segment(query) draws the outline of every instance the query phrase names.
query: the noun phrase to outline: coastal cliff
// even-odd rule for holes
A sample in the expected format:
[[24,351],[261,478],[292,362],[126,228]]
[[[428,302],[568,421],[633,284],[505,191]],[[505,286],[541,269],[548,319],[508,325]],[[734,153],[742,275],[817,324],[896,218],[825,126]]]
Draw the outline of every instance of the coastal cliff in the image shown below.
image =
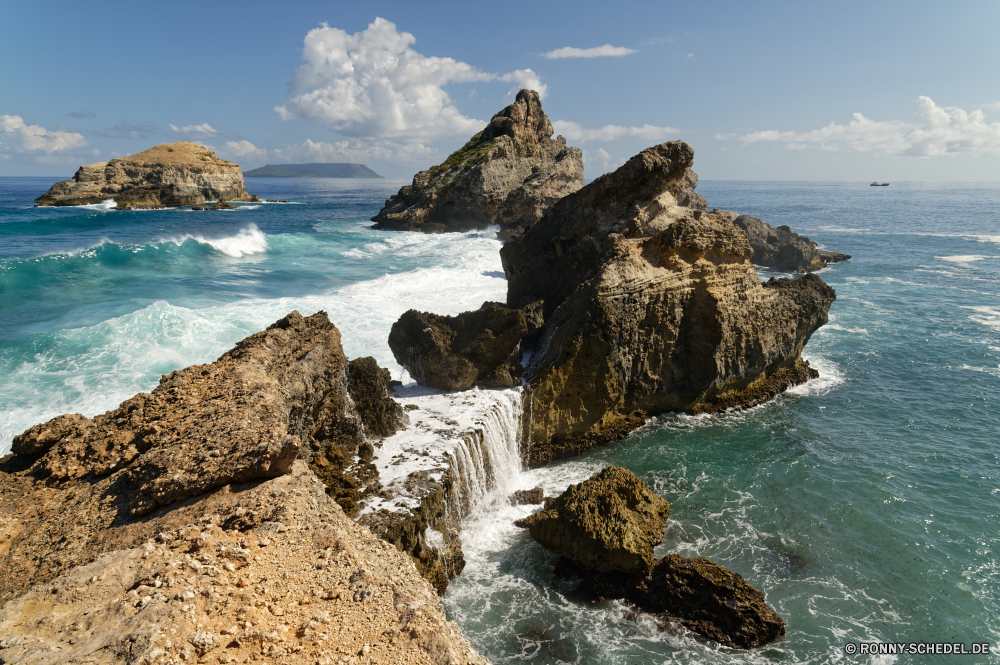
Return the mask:
[[756,217],[729,212],[726,215],[741,229],[746,233],[753,252],[751,261],[756,265],[784,271],[803,272],[811,272],[823,269],[830,263],[849,260],[852,256],[818,249],[817,243],[792,231],[788,225],[781,225],[775,228]]
[[[507,307],[536,310],[543,321],[534,351],[522,377],[531,402],[530,417],[525,424],[529,463],[538,465],[622,437],[653,415],[671,411],[698,413],[745,407],[765,401],[788,387],[818,375],[800,356],[811,334],[825,322],[836,293],[815,275],[761,283],[748,259],[753,254],[746,234],[723,213],[707,212],[692,195],[694,150],[677,140],[644,150],[620,168],[556,202],[538,222],[506,242],[500,253],[508,282]],[[399,363],[418,371],[419,355],[412,349],[393,349]]]
[[372,218],[373,228],[418,231],[433,233],[481,229],[498,223],[501,237],[506,237],[513,231],[536,222],[548,207],[563,197],[583,186],[582,150],[567,146],[564,137],[551,138],[554,131],[535,91],[521,90],[513,103],[494,115],[489,125],[441,164],[415,175],[413,181],[387,200],[378,214]]
[[376,437],[391,434],[401,424],[402,410],[385,393],[385,376],[369,358],[347,363],[338,332],[323,311],[307,318],[295,312],[243,341],[213,364],[193,366],[165,376],[154,392],[138,394],[108,413],[89,419],[77,414],[60,416],[16,436],[11,454],[0,462],[0,662],[159,662],[213,658],[225,663],[265,657],[291,663],[329,662],[346,655],[360,662],[432,662],[485,663],[446,616],[433,587],[419,575],[413,559],[350,520],[338,503],[350,506],[355,496],[333,483],[341,460],[364,464],[362,449]]
[[70,206],[100,203],[108,199],[114,199],[120,209],[169,207],[202,203],[208,200],[226,200],[245,201],[254,198],[247,192],[242,172],[238,165],[218,158],[213,151],[203,146],[188,142],[175,142],[160,145],[127,157],[81,166],[72,179],[56,183],[44,194],[36,199],[37,204],[43,206]]

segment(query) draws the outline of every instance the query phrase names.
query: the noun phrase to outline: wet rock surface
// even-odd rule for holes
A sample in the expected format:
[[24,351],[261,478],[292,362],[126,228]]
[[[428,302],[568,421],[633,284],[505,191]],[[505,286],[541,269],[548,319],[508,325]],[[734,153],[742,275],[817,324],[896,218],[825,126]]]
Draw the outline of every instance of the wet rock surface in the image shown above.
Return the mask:
[[567,146],[564,138],[552,139],[553,128],[543,110],[537,93],[529,89],[518,92],[515,102],[495,115],[488,126],[441,164],[414,176],[413,182],[388,199],[380,212],[372,219],[374,228],[436,233],[480,229],[496,224],[501,228],[501,237],[538,220],[547,208],[564,196],[583,186],[583,163],[580,149]]
[[733,648],[751,648],[766,644],[784,635],[785,623],[766,602],[765,595],[753,587],[740,575],[703,558],[686,558],[675,555],[654,559],[652,549],[662,541],[669,513],[669,503],[628,470],[618,467],[609,467],[581,484],[571,486],[541,511],[518,521],[518,525],[528,528],[532,538],[548,550],[560,555],[555,572],[559,576],[581,578],[581,589],[594,600],[624,599],[640,613],[653,615],[662,630],[674,630],[681,626],[702,636]]
[[608,467],[583,483],[573,485],[541,511],[518,521],[518,525],[527,528],[532,538],[546,549],[570,560],[583,569],[594,571],[615,571],[646,575],[654,564],[653,549],[662,541],[670,509],[667,501],[655,493],[629,470],[619,467]]
[[[187,142],[176,142],[156,146],[140,153],[80,167],[73,179],[56,183],[43,195],[36,199],[36,203],[43,206],[68,206],[100,203],[108,199],[114,199],[119,209],[153,208],[199,204],[213,199],[221,204],[227,201],[250,201],[252,196],[246,190],[242,172],[238,165],[218,158],[212,150],[198,144]],[[227,205],[207,209],[218,209],[237,206]]]

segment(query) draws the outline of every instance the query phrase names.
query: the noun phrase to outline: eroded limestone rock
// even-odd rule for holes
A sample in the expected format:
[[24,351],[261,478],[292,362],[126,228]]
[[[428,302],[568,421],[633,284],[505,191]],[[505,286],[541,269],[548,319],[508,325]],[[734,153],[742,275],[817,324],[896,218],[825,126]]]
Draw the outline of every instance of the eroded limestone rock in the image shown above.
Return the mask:
[[616,170],[557,202],[536,225],[507,242],[500,252],[508,282],[508,304],[515,307],[544,300],[545,327],[524,375],[533,399],[530,460],[534,465],[618,438],[642,423],[647,415],[673,411],[699,412],[752,405],[815,375],[799,357],[812,332],[825,323],[835,292],[816,276],[761,284],[748,258],[753,254],[745,233],[725,215],[678,205],[678,195],[689,197],[689,173],[694,153],[688,145],[678,141],[647,149]]
[[412,310],[406,311],[392,327],[388,342],[396,360],[421,384],[444,390],[465,390],[475,385],[487,387],[507,387],[520,385],[519,345],[521,340],[528,332],[527,322],[523,312],[493,303],[488,303],[478,310],[462,313],[455,317],[443,316]]
[[644,575],[651,571],[654,563],[653,548],[662,541],[670,509],[667,501],[655,493],[629,470],[619,467],[609,467],[582,483],[572,485],[559,497],[542,511],[518,521],[518,525],[527,528],[532,538],[548,550],[572,561],[582,568],[592,571],[615,571]]
[[744,230],[747,235],[753,252],[751,261],[756,265],[794,272],[810,272],[822,269],[829,263],[851,259],[850,255],[819,250],[815,242],[794,232],[786,225],[773,227],[756,217],[727,213],[733,220],[735,225]]
[[583,186],[582,152],[577,148],[567,147],[563,137],[552,140],[553,128],[542,108],[537,92],[522,89],[518,94],[515,102],[495,115],[488,126],[441,164],[414,176],[413,182],[388,199],[380,212],[372,219],[374,228],[417,231],[435,233],[481,229],[499,223],[501,238],[538,220],[547,208],[564,196]]
[[81,166],[72,180],[55,183],[48,192],[35,200],[41,206],[67,206],[100,203],[108,199],[114,199],[119,209],[152,208],[197,204],[210,200],[220,201],[214,208],[236,207],[229,204],[218,205],[226,201],[250,201],[251,196],[246,189],[242,173],[238,165],[219,159],[209,148],[186,141],[159,145],[137,154],[104,162]]

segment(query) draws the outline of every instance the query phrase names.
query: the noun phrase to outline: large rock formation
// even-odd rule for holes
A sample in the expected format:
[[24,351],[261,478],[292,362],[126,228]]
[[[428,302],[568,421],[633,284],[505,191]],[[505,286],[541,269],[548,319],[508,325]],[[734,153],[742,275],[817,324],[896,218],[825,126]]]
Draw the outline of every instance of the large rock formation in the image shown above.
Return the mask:
[[669,513],[667,501],[629,471],[619,467],[609,467],[581,484],[571,486],[542,511],[518,521],[540,545],[563,557],[556,565],[556,573],[582,577],[582,590],[599,600],[625,599],[643,613],[654,615],[661,629],[670,629],[678,625],[733,648],[751,648],[770,642],[785,634],[785,623],[766,602],[764,595],[735,573],[704,558],[690,559],[674,555],[653,559],[653,548],[662,541]]
[[[529,331],[522,340],[538,339],[522,379],[530,390],[531,414],[525,425],[529,462],[539,464],[623,437],[653,415],[670,411],[707,412],[746,407],[765,401],[788,387],[818,376],[801,358],[801,351],[813,332],[825,322],[836,293],[815,275],[761,283],[748,259],[753,254],[746,234],[725,211],[707,212],[693,190],[698,178],[691,169],[694,152],[687,144],[677,141],[646,149],[620,168],[556,202],[539,221],[510,239],[500,251],[508,283],[507,308],[524,312]],[[396,340],[395,355],[405,367],[423,367],[425,358],[451,357],[439,342],[455,335],[421,323],[441,318],[412,311],[396,325],[420,333]],[[445,389],[467,388],[471,380],[439,371],[431,385]],[[465,374],[488,375],[491,366],[484,362]],[[466,323],[462,339],[475,339],[480,332]],[[419,382],[430,383],[427,374],[412,372]],[[477,320],[473,313],[464,313],[469,322]]]
[[120,209],[169,207],[196,204],[211,200],[243,201],[252,199],[246,189],[242,173],[238,165],[219,159],[209,148],[189,142],[177,142],[160,145],[130,156],[80,167],[73,179],[56,183],[43,195],[35,200],[41,206],[67,206],[100,203],[108,199],[114,199]]
[[542,109],[537,92],[521,89],[513,103],[495,115],[488,126],[441,164],[415,175],[412,183],[387,200],[381,211],[372,219],[374,228],[419,231],[434,233],[480,229],[499,223],[502,237],[539,219],[547,208],[561,198],[583,186],[582,152],[577,148],[567,147],[563,137],[552,140],[553,127]]
[[318,479],[319,457],[338,454],[354,463],[364,461],[354,452],[371,445],[366,433],[391,434],[403,415],[385,391],[388,376],[370,358],[347,363],[338,332],[322,312],[305,319],[295,311],[262,332],[252,335],[212,364],[193,366],[164,377],[152,394],[140,393],[114,410],[91,419],[76,415],[62,416],[32,428],[15,438],[13,451],[0,465],[0,662],[178,662],[213,654],[224,662],[260,659],[310,663],[358,653],[380,662],[441,662],[484,663],[445,615],[432,587],[419,575],[413,560],[351,521],[334,500],[336,492]]
[[753,252],[751,260],[755,265],[786,271],[812,272],[826,267],[828,263],[837,262],[850,259],[850,255],[819,250],[815,242],[794,232],[786,224],[775,228],[756,217],[728,213],[733,222],[746,233]]
[[667,501],[655,493],[629,470],[619,467],[607,467],[602,472],[579,484],[573,485],[543,510],[519,521],[518,525],[527,528],[533,539],[550,551],[569,559],[582,568],[593,571],[619,571],[631,574],[648,575],[654,566],[653,548],[662,542],[670,509]]
[[515,307],[543,299],[546,325],[525,373],[533,398],[529,453],[533,463],[544,462],[619,437],[642,422],[646,415],[674,411],[700,412],[754,404],[816,374],[799,357],[812,332],[825,323],[835,292],[816,276],[761,284],[748,259],[752,253],[746,235],[723,215],[677,205],[677,193],[684,190],[694,151],[681,141],[648,148],[621,167],[556,203],[538,223],[500,249],[508,284],[508,304]]

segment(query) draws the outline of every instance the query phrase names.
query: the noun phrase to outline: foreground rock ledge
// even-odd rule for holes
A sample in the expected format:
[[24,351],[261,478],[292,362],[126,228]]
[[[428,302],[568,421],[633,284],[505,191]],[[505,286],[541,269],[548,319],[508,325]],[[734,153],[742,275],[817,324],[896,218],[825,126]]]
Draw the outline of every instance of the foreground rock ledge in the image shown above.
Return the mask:
[[119,209],[154,208],[198,204],[210,200],[243,201],[256,200],[246,190],[243,175],[238,165],[218,158],[213,151],[198,144],[187,142],[175,142],[156,146],[136,154],[103,162],[81,166],[72,179],[55,183],[48,192],[36,199],[36,203],[42,206],[70,206],[100,203],[113,198]]
[[140,393],[114,410],[92,419],[70,414],[34,427],[15,439],[14,452],[0,463],[0,662],[178,662],[208,656],[221,662],[263,658],[285,662],[334,662],[343,655],[358,657],[358,662],[485,663],[446,616],[433,588],[417,571],[413,559],[351,521],[333,498],[345,499],[322,483],[310,466],[318,455],[362,445],[366,428],[391,433],[401,414],[384,398],[381,369],[365,358],[352,369],[343,354],[339,333],[322,312],[307,318],[294,312],[265,330],[247,338],[213,364],[193,366],[166,376],[151,394]]
[[596,600],[624,599],[643,614],[653,615],[661,630],[676,630],[681,627],[732,648],[750,648],[764,645],[784,635],[785,623],[766,602],[764,595],[744,580],[742,576],[704,558],[691,559],[673,555],[654,560],[652,549],[662,541],[669,513],[668,503],[628,470],[620,467],[609,467],[584,482],[571,486],[543,510],[518,521],[540,545],[562,557],[556,565],[557,574],[581,577],[583,590]]
[[521,89],[513,103],[495,115],[488,126],[441,164],[416,174],[411,185],[405,186],[395,195],[386,200],[385,205],[372,220],[375,228],[435,233],[481,229],[497,224],[501,227],[500,235],[505,238],[512,231],[537,221],[548,207],[564,196],[584,185],[582,152],[579,148],[567,147],[564,137],[552,140],[553,127],[542,109],[538,93]]

